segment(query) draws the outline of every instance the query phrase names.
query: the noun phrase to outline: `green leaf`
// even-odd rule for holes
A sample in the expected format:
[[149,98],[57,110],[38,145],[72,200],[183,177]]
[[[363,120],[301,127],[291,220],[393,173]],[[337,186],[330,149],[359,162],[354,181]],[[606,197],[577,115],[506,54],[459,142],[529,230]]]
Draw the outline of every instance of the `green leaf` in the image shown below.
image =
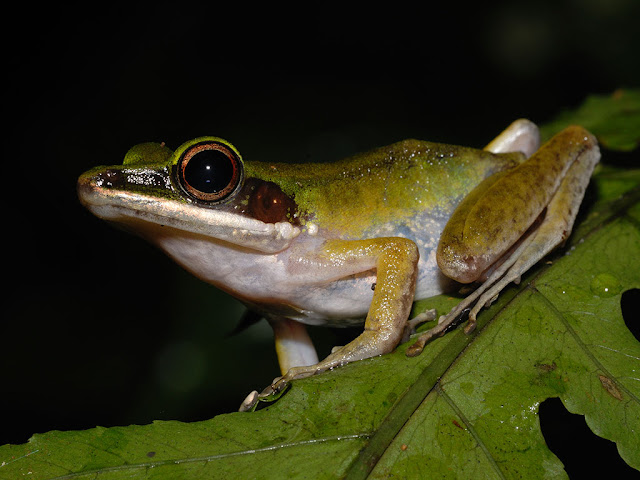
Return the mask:
[[601,145],[611,150],[630,151],[638,147],[640,143],[640,89],[621,89],[610,95],[593,95],[588,97],[582,105],[575,111],[567,111],[560,114],[551,122],[541,128],[542,139],[546,140],[554,134],[570,124],[579,124],[597,136]]
[[[519,285],[507,288],[495,304],[478,315],[478,329],[468,337],[459,329],[428,344],[422,355],[410,359],[403,354],[409,344],[401,345],[394,353],[351,364],[318,376],[298,381],[278,401],[256,412],[224,414],[200,423],[156,422],[150,425],[91,429],[86,431],[54,432],[34,435],[27,444],[0,446],[0,479],[38,479],[295,478],[387,478],[391,476],[420,478],[426,475],[448,478],[567,478],[561,462],[547,447],[539,426],[538,406],[547,398],[559,397],[569,411],[583,415],[593,432],[616,443],[623,460],[640,470],[640,344],[625,326],[620,307],[621,293],[640,286],[640,170],[621,170],[605,166],[594,177],[580,219],[566,247],[528,273]],[[457,302],[455,297],[441,296],[418,303],[414,310],[435,307],[444,312]]]

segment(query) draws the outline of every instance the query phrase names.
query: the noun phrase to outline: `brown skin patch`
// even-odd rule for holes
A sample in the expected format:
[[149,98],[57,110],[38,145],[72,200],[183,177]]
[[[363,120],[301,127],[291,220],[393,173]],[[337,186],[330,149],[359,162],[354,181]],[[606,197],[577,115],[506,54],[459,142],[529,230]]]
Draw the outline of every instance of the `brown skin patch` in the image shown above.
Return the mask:
[[278,185],[272,182],[257,181],[252,191],[249,196],[248,205],[248,211],[250,216],[265,223],[274,223],[282,221],[289,221],[293,224],[300,223],[292,221],[296,218],[297,206],[294,200],[283,192]]

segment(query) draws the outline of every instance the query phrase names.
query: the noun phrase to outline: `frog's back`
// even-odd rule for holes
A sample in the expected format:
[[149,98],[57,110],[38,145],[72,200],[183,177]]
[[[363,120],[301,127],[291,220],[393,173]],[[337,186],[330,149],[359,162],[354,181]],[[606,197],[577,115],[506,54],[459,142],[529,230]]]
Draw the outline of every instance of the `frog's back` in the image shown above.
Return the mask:
[[[409,219],[425,213],[448,218],[455,207],[480,181],[496,172],[512,167],[521,161],[522,154],[495,154],[482,150],[409,139],[331,163],[311,164],[253,164],[252,168],[262,179],[276,182],[286,194],[294,198],[301,216],[312,219],[319,228],[328,229],[345,238],[358,238],[383,225],[404,224]],[[248,176],[254,173],[250,170]]]

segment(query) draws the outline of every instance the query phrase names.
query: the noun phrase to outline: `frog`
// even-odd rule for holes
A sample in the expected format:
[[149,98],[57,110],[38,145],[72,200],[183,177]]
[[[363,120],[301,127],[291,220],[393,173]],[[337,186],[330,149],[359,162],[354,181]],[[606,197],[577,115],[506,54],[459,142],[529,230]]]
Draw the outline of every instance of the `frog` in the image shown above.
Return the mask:
[[[406,351],[408,360],[420,354],[429,342],[463,323],[466,335],[474,330],[479,312],[490,305],[507,285],[519,282],[522,275],[568,238],[600,153],[596,137],[579,125],[569,126],[542,144],[538,127],[528,119],[517,119],[481,149],[408,139],[340,160],[321,163],[244,160],[236,146],[216,136],[196,137],[172,150],[160,142],[139,143],[127,152],[121,165],[93,167],[78,178],[77,189],[80,202],[95,215],[154,244],[192,274],[237,298],[258,318],[265,318],[272,325],[281,375],[259,393],[253,390],[239,410],[253,410],[258,402],[281,394],[293,381],[319,374],[343,365],[393,352],[400,343],[413,339]],[[320,360],[305,326],[364,326],[361,334]],[[413,302],[467,286],[472,291],[428,330],[416,333],[417,325],[437,318],[437,313],[430,309],[409,320]]]

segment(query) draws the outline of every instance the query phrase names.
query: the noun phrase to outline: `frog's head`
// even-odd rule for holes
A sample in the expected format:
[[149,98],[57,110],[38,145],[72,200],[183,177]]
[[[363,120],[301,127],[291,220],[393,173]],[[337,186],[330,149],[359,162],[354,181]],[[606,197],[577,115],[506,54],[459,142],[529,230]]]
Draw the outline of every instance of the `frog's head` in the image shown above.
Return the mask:
[[126,155],[122,165],[93,168],[81,175],[78,181],[78,192],[81,202],[96,216],[125,226],[146,236],[165,235],[167,227],[231,243],[238,246],[268,253],[274,253],[285,249],[300,232],[296,203],[274,183],[254,178],[245,178],[245,167],[239,151],[228,142],[216,137],[200,137],[185,143],[173,152],[162,144],[146,143],[135,146]]

